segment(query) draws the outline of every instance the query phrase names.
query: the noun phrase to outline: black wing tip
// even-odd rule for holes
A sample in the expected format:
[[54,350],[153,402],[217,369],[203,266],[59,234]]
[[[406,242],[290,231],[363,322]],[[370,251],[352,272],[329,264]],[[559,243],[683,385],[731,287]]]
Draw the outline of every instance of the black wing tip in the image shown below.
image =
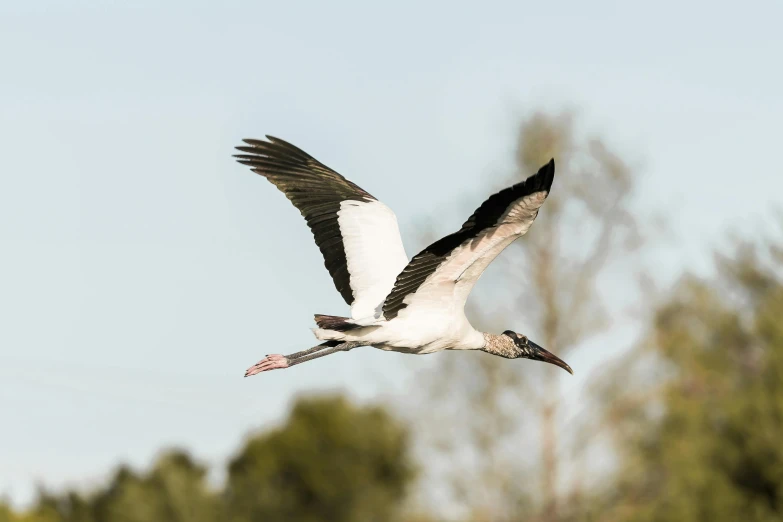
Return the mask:
[[284,140],[272,135],[266,134],[265,137],[270,143],[277,143],[292,146],[291,144],[285,141]]
[[545,175],[554,175],[555,167],[555,162],[554,158],[551,158],[548,162],[539,169],[538,173],[545,173]]
[[537,173],[526,179],[524,183],[531,191],[538,191],[543,190],[548,193],[550,190],[553,182],[555,171],[555,159],[551,158],[549,162],[542,166]]
[[265,135],[266,140],[261,139],[249,138],[242,139],[243,145],[236,146],[235,149],[245,153],[245,159],[248,154],[257,157],[263,157],[281,160],[292,161],[299,163],[305,163],[312,160],[312,156],[295,146],[281,139],[271,135]]

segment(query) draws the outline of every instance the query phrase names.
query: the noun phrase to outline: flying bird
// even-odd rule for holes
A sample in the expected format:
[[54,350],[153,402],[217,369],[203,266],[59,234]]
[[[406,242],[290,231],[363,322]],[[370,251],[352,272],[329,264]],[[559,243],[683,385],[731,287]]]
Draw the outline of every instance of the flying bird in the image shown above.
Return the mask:
[[509,330],[499,335],[477,331],[465,316],[464,307],[470,291],[492,260],[510,244],[528,231],[549,193],[554,178],[555,164],[553,159],[532,176],[489,197],[465,222],[459,230],[438,240],[409,260],[402,243],[396,217],[392,210],[366,191],[300,149],[278,138],[266,136],[267,140],[245,139],[235,158],[275,185],[302,214],[313,234],[337,290],[350,307],[350,317],[315,315],[314,335],[322,344],[288,355],[268,355],[245,372],[246,377],[270,370],[286,368],[334,353],[364,346],[411,354],[427,354],[445,350],[478,350],[509,359],[529,359],[551,363],[573,374],[569,365],[525,336]]

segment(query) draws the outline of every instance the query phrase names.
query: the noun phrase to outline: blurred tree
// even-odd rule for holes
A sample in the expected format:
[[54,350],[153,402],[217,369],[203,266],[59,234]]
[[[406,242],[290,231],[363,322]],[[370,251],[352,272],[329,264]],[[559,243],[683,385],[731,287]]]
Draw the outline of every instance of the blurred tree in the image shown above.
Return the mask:
[[[642,387],[625,377],[628,367],[612,370],[615,376],[603,390],[621,459],[618,480],[606,494],[605,503],[595,506],[601,521],[735,521],[762,522],[783,520],[783,277],[779,245],[766,252],[741,243],[732,258],[720,257],[718,277],[712,282],[690,277],[683,279],[676,291],[657,311],[650,335],[636,356],[645,352],[655,355],[654,366],[661,369],[653,386]],[[643,365],[650,374],[650,358]]]
[[0,500],[0,522],[16,522],[17,518],[15,514],[9,505],[5,501]]
[[91,503],[86,499],[74,492],[67,492],[62,495],[57,495],[42,489],[39,492],[38,501],[32,512],[37,517],[34,520],[57,522],[94,522]]
[[124,466],[115,473],[109,484],[87,497],[70,491],[58,496],[45,492],[41,493],[34,513],[43,520],[70,522],[212,522],[218,518],[218,498],[206,486],[206,469],[192,460],[190,456],[181,451],[171,451],[161,456],[147,474],[141,476]]
[[226,486],[222,494],[209,490],[206,479],[207,470],[182,451],[171,451],[162,455],[148,473],[140,474],[124,466],[119,468],[107,484],[88,496],[67,492],[58,495],[42,491],[35,507],[26,513],[17,513],[0,501],[0,522],[210,522],[223,521],[242,522],[307,521],[364,522],[402,520],[432,520],[419,513],[401,516],[406,489],[415,475],[407,431],[381,407],[357,407],[340,397],[321,397],[298,401],[284,426],[250,439],[230,464]]
[[0,501],[0,522],[21,522],[25,519],[20,515],[16,514],[7,503]]
[[[580,344],[608,323],[596,286],[597,277],[622,254],[640,245],[640,237],[628,207],[634,183],[629,167],[599,139],[577,139],[572,114],[548,115],[538,113],[522,122],[517,139],[515,174],[502,185],[518,182],[535,172],[552,157],[556,162],[556,176],[552,191],[530,232],[496,260],[485,277],[490,281],[502,281],[495,290],[514,289],[516,306],[506,305],[515,299],[512,294],[507,301],[497,294],[492,304],[479,298],[468,304],[467,314],[478,328],[497,332],[507,329],[523,332],[549,350],[568,361]],[[472,520],[514,520],[523,515],[545,521],[557,520],[562,455],[573,461],[574,451],[565,451],[558,435],[564,419],[558,417],[562,371],[543,364],[515,364],[482,354],[446,354],[424,382],[430,383],[430,400],[423,406],[429,415],[434,411],[441,413],[437,424],[452,423],[459,426],[458,435],[451,433],[438,442],[453,462],[468,449],[472,457],[467,474],[451,470],[453,497],[466,503]],[[523,472],[531,465],[522,461],[528,455],[541,455],[534,474]],[[582,447],[574,439],[575,452]]]
[[49,505],[39,505],[23,513],[16,512],[7,504],[0,502],[0,522],[61,522],[58,512]]
[[[181,522],[209,522],[215,520],[218,507],[216,497],[208,488],[206,482],[207,469],[197,464],[183,451],[172,451],[161,456],[148,474],[139,477],[127,468],[121,468],[115,475],[109,486],[93,499],[93,510],[95,522],[149,522],[163,520]],[[70,502],[71,514],[75,516],[74,503]]]
[[313,522],[326,520],[338,522],[379,522],[393,520],[405,496],[406,488],[414,476],[414,468],[409,452],[408,433],[384,409],[377,407],[357,408],[341,397],[322,397],[298,401],[284,427],[253,437],[230,463],[225,495],[226,519],[232,522],[279,521]]

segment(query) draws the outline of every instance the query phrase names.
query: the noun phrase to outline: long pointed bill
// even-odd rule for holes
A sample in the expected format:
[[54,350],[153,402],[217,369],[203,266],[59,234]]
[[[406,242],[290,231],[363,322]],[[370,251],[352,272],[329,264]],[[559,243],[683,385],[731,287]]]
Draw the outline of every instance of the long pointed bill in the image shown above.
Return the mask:
[[557,366],[567,371],[573,375],[573,371],[570,366],[561,359],[530,340],[527,342],[536,350],[537,354],[538,360],[552,364]]

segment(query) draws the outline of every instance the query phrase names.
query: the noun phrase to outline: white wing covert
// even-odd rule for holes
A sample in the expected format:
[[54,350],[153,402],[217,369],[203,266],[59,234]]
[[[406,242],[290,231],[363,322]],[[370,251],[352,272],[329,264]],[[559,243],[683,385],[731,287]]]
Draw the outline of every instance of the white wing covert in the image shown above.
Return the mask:
[[235,156],[240,163],[250,166],[254,172],[266,178],[285,194],[304,217],[324,258],[325,265],[338,291],[351,307],[351,317],[357,319],[379,313],[385,296],[391,291],[396,277],[409,262],[403,246],[395,214],[389,208],[367,192],[300,149],[278,138],[267,136],[268,141],[250,139],[242,140],[248,145],[236,147],[245,154]]

